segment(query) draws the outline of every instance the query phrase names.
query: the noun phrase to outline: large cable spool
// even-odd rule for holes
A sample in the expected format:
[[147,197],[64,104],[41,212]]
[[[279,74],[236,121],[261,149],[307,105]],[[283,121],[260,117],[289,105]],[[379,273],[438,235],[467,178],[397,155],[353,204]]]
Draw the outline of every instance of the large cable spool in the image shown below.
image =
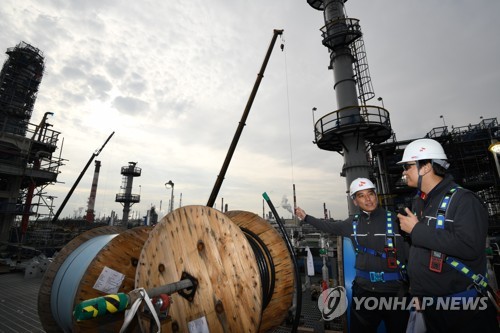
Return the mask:
[[[281,323],[291,305],[293,290],[293,278],[289,254],[282,256],[286,250],[278,234],[274,234],[253,213],[237,212],[226,215],[215,209],[204,206],[186,206],[175,210],[163,218],[151,232],[142,250],[137,269],[136,286],[149,289],[178,282],[188,276],[195,280],[196,290],[190,299],[178,293],[171,294],[172,300],[167,317],[161,320],[161,332],[189,332],[191,327],[197,325],[213,332],[258,332],[261,327],[275,326]],[[275,256],[276,276],[279,281],[279,287],[268,296],[269,290],[264,290],[259,265],[253,246],[240,226],[246,227],[254,233],[266,239],[262,246],[277,246],[269,251]],[[149,332],[154,321],[143,312],[139,323],[143,332]],[[268,306],[271,311],[267,312],[264,308],[264,298],[275,297],[277,299],[269,299]],[[261,323],[263,316],[269,319],[270,323]],[[271,316],[275,316],[278,323],[271,320]],[[239,222],[233,222],[232,217]],[[281,291],[285,295],[278,295]]]
[[144,226],[126,230],[120,227],[103,227],[92,229],[78,236],[64,247],[58,254],[47,270],[43,277],[38,297],[38,313],[44,330],[49,333],[54,332],[118,332],[123,322],[123,313],[81,322],[77,322],[73,319],[72,312],[76,304],[85,300],[105,295],[109,293],[97,290],[94,286],[105,268],[110,269],[123,275],[118,291],[126,293],[134,289],[134,281],[137,263],[143,246],[152,228]]
[[[235,223],[236,223],[245,234],[248,240],[258,245],[259,249],[255,250],[256,256],[261,257],[266,261],[268,273],[269,283],[263,282],[263,285],[267,285],[268,293],[268,301],[264,300],[264,306],[259,333],[263,333],[281,324],[285,319],[293,301],[294,287],[294,280],[293,263],[289,252],[283,239],[276,229],[265,220],[253,213],[244,211],[231,211],[224,213]],[[261,277],[263,272],[261,268]]]

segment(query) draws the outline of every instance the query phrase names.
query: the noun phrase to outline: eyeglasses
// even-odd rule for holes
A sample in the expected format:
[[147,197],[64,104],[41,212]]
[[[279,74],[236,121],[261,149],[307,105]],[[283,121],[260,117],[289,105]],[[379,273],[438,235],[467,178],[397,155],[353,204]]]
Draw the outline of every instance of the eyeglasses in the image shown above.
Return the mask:
[[407,163],[402,165],[404,171],[408,171],[412,166],[416,165],[416,163]]

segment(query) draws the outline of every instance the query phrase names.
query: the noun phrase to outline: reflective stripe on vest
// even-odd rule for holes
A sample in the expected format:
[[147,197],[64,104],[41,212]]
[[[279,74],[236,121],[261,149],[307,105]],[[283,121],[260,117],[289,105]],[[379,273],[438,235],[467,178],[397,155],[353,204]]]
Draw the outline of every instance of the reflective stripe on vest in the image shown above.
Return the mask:
[[[355,243],[356,254],[360,252],[364,253],[368,253],[374,256],[377,256],[386,259],[388,255],[384,252],[380,252],[360,245],[357,239],[357,227],[359,216],[359,214],[356,214],[353,219],[352,223],[353,229],[353,235]],[[393,231],[392,214],[389,210],[386,214],[386,238],[385,245],[390,248],[395,248],[394,239],[395,235]],[[397,264],[400,269],[404,269],[405,267],[398,259]]]
[[[465,265],[458,260],[450,256],[446,256],[445,262],[449,265],[469,278],[477,285],[482,288],[486,289],[488,286],[487,277],[480,274],[476,274],[473,272]],[[446,213],[450,202],[452,197],[456,192],[459,186],[457,186],[449,190],[443,198],[440,204],[438,209],[436,225],[436,229],[444,229],[444,225]]]

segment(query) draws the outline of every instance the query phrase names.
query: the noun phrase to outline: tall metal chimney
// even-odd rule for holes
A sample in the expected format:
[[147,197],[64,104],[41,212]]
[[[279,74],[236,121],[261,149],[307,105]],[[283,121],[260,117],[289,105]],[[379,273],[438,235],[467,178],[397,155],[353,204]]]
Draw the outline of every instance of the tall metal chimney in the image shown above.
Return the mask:
[[[328,48],[330,53],[330,62],[329,69],[333,69],[334,77],[334,88],[336,95],[338,109],[325,115],[316,122],[314,128],[315,142],[320,149],[338,152],[345,157],[341,175],[346,177],[347,193],[350,183],[358,177],[372,178],[372,172],[369,162],[369,144],[385,142],[392,134],[388,110],[382,107],[366,105],[366,102],[375,96],[371,82],[359,20],[352,18],[348,18],[345,12],[344,3],[348,0],[307,0],[308,4],[315,9],[323,11],[325,24],[321,29],[323,39],[322,44]],[[348,200],[349,215],[356,214],[356,209],[352,200]]]
[[94,210],[96,197],[98,182],[99,175],[101,163],[100,161],[96,160],[95,163],[95,167],[93,181],[92,183],[90,195],[88,201],[88,206],[86,214],[86,221],[90,223],[93,223],[95,218]]

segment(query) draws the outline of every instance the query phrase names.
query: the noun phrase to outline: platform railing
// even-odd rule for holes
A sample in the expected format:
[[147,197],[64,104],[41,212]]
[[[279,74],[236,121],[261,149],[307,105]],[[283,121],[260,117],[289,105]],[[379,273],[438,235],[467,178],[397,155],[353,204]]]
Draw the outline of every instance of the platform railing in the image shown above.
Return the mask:
[[332,112],[324,116],[317,121],[315,125],[315,137],[317,141],[321,140],[325,134],[338,132],[343,133],[352,129],[361,127],[368,129],[371,127],[386,127],[390,130],[391,126],[390,121],[389,112],[384,108],[376,106],[349,106]]

